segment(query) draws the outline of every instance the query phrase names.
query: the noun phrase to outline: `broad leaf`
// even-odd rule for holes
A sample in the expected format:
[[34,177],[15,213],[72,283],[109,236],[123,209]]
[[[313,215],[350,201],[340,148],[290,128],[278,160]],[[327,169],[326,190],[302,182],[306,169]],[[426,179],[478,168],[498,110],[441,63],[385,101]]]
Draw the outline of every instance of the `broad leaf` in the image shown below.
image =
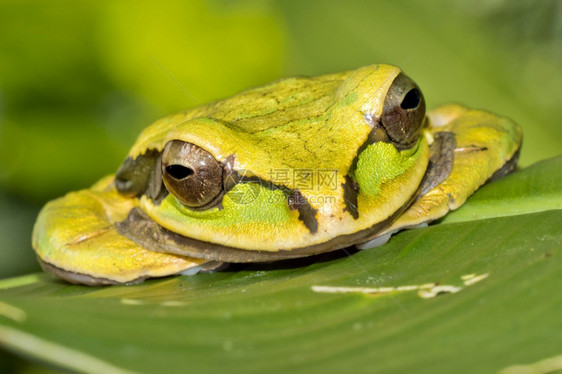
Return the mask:
[[[562,161],[560,157],[517,172],[504,181],[489,184],[459,211],[468,210],[470,216],[505,216],[464,222],[452,222],[399,233],[387,244],[376,249],[353,253],[349,251],[299,262],[239,267],[216,273],[149,281],[142,285],[95,288],[67,285],[44,274],[0,281],[0,341],[11,350],[70,369],[90,371],[192,372],[224,370],[246,372],[434,372],[491,372],[507,368],[508,373],[517,364],[533,365],[530,369],[555,361],[540,361],[561,355],[562,302],[561,209],[538,211],[550,207],[539,198],[545,196],[559,209]],[[504,215],[507,205],[521,209],[522,215]]]

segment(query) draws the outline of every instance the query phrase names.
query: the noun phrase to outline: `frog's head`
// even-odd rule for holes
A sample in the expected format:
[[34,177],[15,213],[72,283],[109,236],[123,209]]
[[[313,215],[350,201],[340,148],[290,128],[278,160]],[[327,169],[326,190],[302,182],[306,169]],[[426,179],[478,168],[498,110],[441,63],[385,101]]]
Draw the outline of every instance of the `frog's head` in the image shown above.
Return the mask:
[[[148,277],[176,273],[195,266],[220,262],[260,262],[307,256],[365,242],[387,228],[416,198],[429,161],[429,147],[422,133],[427,123],[424,98],[418,86],[397,68],[389,65],[374,65],[352,71],[311,78],[290,78],[245,91],[230,98],[163,118],[144,130],[115,176],[107,178],[90,189],[71,194],[47,205],[39,217],[34,233],[34,246],[44,266],[61,277],[82,283],[127,282]],[[75,220],[77,213],[87,218]]]
[[[421,181],[427,160],[427,147],[420,137],[425,117],[425,104],[420,89],[396,67],[377,65],[349,72],[312,78],[291,78],[240,93],[232,98],[161,120],[144,131],[115,177],[117,192],[125,196],[139,199],[139,210],[158,225],[195,242],[184,254],[197,255],[204,249],[206,259],[220,261],[252,261],[294,256],[330,250],[350,243],[335,244],[334,238],[355,234],[387,219],[411,199]],[[130,223],[125,234],[146,246],[152,246],[135,234],[135,224]],[[392,160],[394,171],[383,171]],[[389,190],[395,178],[400,187]],[[358,207],[370,206],[362,212]]]

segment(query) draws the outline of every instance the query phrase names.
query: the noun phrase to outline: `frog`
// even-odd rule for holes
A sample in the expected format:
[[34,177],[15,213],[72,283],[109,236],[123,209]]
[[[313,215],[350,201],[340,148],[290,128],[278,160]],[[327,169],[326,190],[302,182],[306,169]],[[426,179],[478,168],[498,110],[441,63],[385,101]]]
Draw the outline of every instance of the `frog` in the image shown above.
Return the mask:
[[154,122],[142,131],[122,164],[114,174],[102,178],[90,188],[72,192],[46,204],[39,214],[32,235],[32,245],[43,270],[70,283],[94,286],[142,283],[145,279],[217,270],[226,263],[266,263],[310,257],[355,246],[362,250],[382,245],[400,230],[427,225],[461,206],[473,192],[486,183],[502,177],[515,169],[522,141],[522,130],[509,118],[457,104],[445,104],[426,112],[425,98],[417,84],[395,65],[376,64],[352,70],[313,77],[291,77],[246,90],[228,98],[174,113]]

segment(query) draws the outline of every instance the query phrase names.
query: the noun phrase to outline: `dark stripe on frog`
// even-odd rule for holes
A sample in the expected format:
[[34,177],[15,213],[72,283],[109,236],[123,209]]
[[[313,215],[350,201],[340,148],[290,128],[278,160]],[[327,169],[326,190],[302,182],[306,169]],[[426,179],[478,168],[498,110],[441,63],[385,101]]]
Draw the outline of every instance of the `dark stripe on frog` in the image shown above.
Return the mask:
[[343,196],[345,205],[344,212],[349,212],[354,219],[359,219],[358,201],[359,186],[354,179],[353,176],[356,169],[359,156],[368,146],[380,141],[388,143],[392,143],[391,142],[381,125],[379,120],[370,115],[365,115],[365,119],[373,128],[367,137],[366,141],[358,148],[357,154],[352,161],[348,173],[345,177],[345,181],[341,186],[343,189]]
[[366,242],[377,236],[377,234],[390,226],[394,220],[404,212],[417,197],[418,193],[415,193],[406,204],[405,204],[386,220],[375,224],[368,228],[352,234],[338,236],[328,241],[310,246],[297,248],[290,250],[266,251],[254,250],[247,250],[185,237],[164,228],[148,217],[141,209],[135,208],[131,211],[127,219],[115,225],[120,234],[132,240],[139,245],[149,250],[215,261],[235,263],[266,262],[305,257],[349,247],[355,244]]
[[455,133],[443,131],[434,134],[434,141],[430,147],[430,156],[428,165],[423,179],[421,183],[421,189],[420,196],[424,195],[445,180],[450,174],[452,170],[456,145]]
[[349,212],[354,219],[358,219],[359,215],[357,206],[358,204],[358,200],[359,186],[349,175],[345,175],[345,183],[342,184],[343,192],[343,196],[345,204],[344,211]]
[[299,190],[293,192],[292,196],[288,196],[287,199],[290,209],[299,211],[299,220],[303,222],[303,223],[310,233],[315,234],[318,229],[318,222],[316,216],[317,210],[313,208],[309,203],[305,196],[302,195]]

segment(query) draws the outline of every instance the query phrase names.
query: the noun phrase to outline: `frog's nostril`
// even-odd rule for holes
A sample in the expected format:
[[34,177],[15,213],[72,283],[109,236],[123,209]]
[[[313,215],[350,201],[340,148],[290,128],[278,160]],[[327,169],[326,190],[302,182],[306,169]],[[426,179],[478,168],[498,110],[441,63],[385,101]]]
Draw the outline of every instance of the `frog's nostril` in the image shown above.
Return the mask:
[[118,191],[125,191],[131,189],[133,185],[133,181],[122,178],[116,177],[114,182],[116,187]]
[[139,196],[146,192],[159,154],[159,152],[152,150],[148,150],[147,152],[135,158],[128,157],[124,162],[116,173],[114,183],[117,190],[121,195],[129,197]]
[[174,164],[175,165],[170,165],[166,167],[166,171],[168,175],[177,180],[181,180],[186,178],[194,174],[194,170],[190,168],[186,167],[182,165]]
[[414,109],[417,108],[421,101],[421,96],[419,91],[415,88],[414,88],[407,92],[407,93],[402,101],[400,105],[402,109],[406,110],[410,109]]

